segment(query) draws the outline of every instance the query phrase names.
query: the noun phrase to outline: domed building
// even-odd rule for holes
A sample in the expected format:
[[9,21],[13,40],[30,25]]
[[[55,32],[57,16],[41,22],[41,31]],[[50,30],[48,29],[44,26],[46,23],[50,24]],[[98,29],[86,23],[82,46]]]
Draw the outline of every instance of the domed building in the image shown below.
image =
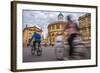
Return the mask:
[[[68,22],[64,21],[64,17],[62,13],[60,11],[60,14],[58,16],[58,21],[53,23],[50,23],[48,26],[48,38],[47,36],[48,40],[48,43],[53,45],[55,41],[55,39],[57,35],[59,32],[63,32],[64,28],[67,23]],[[67,38],[65,35],[66,34],[63,34],[64,36],[65,41]]]

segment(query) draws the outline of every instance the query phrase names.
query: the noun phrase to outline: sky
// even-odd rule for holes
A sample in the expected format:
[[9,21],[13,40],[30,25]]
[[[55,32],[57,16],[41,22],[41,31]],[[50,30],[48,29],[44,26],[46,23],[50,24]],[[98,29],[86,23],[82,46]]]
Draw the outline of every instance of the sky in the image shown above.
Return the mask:
[[79,16],[81,16],[87,13],[82,13],[76,12],[78,13],[74,12],[69,12],[55,11],[57,12],[53,11],[42,11],[28,10],[23,10],[22,15],[22,19],[23,21],[22,22],[23,30],[26,26],[27,24],[27,27],[36,26],[43,30],[42,36],[43,35],[44,35],[44,39],[48,34],[48,29],[47,28],[50,23],[57,22],[58,20],[58,16],[60,12],[62,13],[64,17],[64,21],[67,21],[66,18],[68,15],[72,15],[73,16],[73,20],[74,20],[78,23],[79,23],[78,20]]

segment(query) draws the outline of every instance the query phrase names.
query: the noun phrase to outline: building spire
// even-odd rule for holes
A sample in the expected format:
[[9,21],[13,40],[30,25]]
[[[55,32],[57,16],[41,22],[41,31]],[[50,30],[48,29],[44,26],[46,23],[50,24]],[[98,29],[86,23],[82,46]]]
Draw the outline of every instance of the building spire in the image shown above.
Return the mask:
[[63,21],[64,19],[64,17],[62,13],[60,12],[58,16],[58,21]]

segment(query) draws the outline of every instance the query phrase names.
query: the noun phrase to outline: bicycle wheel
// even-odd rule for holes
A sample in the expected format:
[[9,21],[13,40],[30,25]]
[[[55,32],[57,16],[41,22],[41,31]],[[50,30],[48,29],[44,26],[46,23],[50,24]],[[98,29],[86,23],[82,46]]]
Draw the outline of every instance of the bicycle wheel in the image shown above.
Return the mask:
[[34,47],[32,45],[31,47],[31,54],[34,55],[35,53]]
[[87,59],[89,54],[88,48],[86,46],[87,43],[83,43],[85,42],[82,40],[81,41],[81,36],[77,36],[74,41],[74,48],[75,46],[74,53],[74,58],[77,59]]
[[42,51],[41,50],[37,50],[37,56],[41,56],[42,55]]

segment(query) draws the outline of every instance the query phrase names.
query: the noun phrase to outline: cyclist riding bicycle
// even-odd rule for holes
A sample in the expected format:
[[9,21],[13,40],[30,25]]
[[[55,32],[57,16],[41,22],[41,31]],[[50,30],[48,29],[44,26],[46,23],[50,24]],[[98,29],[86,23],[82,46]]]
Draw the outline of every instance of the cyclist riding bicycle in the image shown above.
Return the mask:
[[73,44],[74,44],[74,40],[77,36],[79,33],[79,28],[76,22],[74,22],[73,17],[72,15],[68,15],[67,18],[67,25],[65,26],[65,30],[63,30],[67,32],[68,41],[67,39],[70,50],[69,48],[69,58],[72,58],[73,56],[74,50],[75,48]]
[[33,45],[32,46],[32,50],[30,51],[34,51],[31,53],[35,52],[36,49],[37,51],[37,55],[40,51],[40,48],[41,44],[40,46],[41,40],[41,36],[38,32],[34,32],[31,39],[30,38],[30,43],[32,40]]

